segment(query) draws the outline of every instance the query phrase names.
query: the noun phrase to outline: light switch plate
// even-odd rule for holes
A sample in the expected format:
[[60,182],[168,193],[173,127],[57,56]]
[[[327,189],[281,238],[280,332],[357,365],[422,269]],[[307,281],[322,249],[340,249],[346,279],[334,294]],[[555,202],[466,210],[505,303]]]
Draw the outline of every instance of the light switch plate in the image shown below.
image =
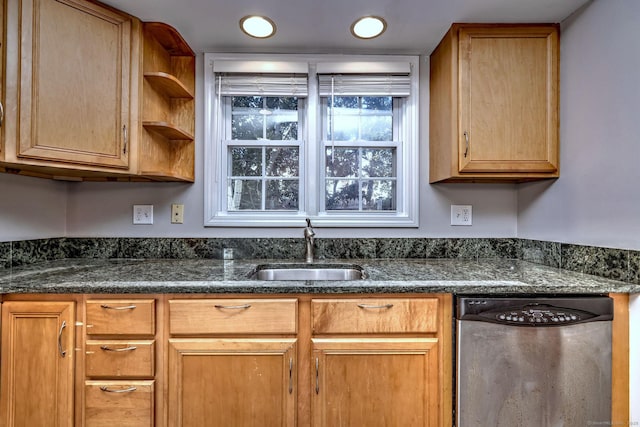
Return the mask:
[[451,205],[451,225],[460,226],[472,226],[472,205]]
[[138,225],[149,225],[153,224],[153,205],[133,205],[133,224]]

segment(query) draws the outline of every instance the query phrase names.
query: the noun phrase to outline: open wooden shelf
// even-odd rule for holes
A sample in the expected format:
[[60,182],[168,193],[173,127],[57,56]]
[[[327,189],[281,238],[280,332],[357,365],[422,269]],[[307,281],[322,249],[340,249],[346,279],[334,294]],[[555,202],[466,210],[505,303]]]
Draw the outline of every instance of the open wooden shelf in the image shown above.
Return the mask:
[[193,99],[194,96],[184,84],[174,76],[170,74],[162,72],[145,72],[144,77],[156,90],[165,94],[171,98],[178,98]]
[[192,141],[194,140],[194,136],[184,131],[172,124],[166,122],[156,121],[143,121],[143,127],[148,130],[156,132],[160,134],[170,140],[185,140]]

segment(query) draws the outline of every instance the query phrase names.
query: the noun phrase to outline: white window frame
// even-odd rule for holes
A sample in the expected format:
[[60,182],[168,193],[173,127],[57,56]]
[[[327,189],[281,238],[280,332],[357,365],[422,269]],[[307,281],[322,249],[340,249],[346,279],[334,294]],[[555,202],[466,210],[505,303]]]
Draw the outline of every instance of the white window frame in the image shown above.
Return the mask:
[[[365,55],[303,55],[291,54],[273,55],[217,53],[205,53],[204,104],[204,227],[299,227],[305,224],[305,218],[310,217],[315,227],[419,227],[419,215],[419,60],[417,56]],[[222,105],[218,105],[215,76],[213,70],[214,61],[236,61],[240,64],[256,61],[270,61],[277,65],[292,62],[306,62],[309,68],[308,97],[304,102],[305,112],[298,138],[302,141],[300,152],[300,190],[299,211],[226,212],[226,166],[220,161],[227,158],[223,151],[228,147],[221,138],[224,116],[218,114]],[[384,64],[390,61],[410,63],[411,95],[400,102],[399,112],[403,122],[398,131],[400,161],[397,165],[397,191],[396,210],[389,212],[322,211],[325,202],[319,198],[324,196],[324,149],[322,129],[322,106],[318,91],[316,68],[317,63],[346,63],[367,62]]]

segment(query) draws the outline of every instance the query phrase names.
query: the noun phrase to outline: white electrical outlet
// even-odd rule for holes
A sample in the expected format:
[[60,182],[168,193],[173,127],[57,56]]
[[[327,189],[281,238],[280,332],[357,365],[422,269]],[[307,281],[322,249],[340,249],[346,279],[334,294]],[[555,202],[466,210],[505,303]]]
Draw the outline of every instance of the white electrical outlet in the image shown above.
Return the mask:
[[472,226],[472,205],[451,205],[451,225]]
[[174,224],[182,224],[184,220],[184,205],[182,204],[172,204],[171,207],[171,223]]
[[153,223],[153,205],[133,205],[133,224],[149,225]]

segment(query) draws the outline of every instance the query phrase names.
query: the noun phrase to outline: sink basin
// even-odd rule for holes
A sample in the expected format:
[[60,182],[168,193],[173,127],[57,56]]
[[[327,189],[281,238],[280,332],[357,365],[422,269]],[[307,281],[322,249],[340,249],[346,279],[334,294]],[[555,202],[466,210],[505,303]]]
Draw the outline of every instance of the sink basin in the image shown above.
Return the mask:
[[273,281],[284,280],[314,281],[325,280],[331,280],[335,281],[346,280],[360,280],[366,278],[366,274],[362,267],[355,264],[329,264],[300,263],[296,264],[266,264],[258,265],[250,277],[257,280],[269,280]]

